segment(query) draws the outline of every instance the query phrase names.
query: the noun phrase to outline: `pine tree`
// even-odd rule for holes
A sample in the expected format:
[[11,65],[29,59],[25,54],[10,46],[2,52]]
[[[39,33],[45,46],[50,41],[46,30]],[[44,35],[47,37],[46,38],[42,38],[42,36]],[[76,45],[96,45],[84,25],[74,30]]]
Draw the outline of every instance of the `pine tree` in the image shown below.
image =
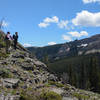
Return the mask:
[[71,65],[70,64],[68,72],[69,76],[69,83],[74,86],[76,86],[76,77],[74,69],[73,70]]
[[91,66],[90,75],[89,77],[91,86],[91,90],[96,92],[100,92],[100,72],[98,68],[98,64],[99,64],[97,60],[97,57],[93,57],[95,58],[91,58],[91,63],[90,61]]

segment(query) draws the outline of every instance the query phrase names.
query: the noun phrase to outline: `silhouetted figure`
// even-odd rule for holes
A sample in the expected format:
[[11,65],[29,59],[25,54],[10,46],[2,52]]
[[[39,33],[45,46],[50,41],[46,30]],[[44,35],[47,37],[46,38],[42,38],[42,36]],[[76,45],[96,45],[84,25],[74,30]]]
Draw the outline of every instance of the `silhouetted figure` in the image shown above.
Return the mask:
[[14,44],[14,49],[16,50],[17,49],[17,45],[18,37],[18,32],[15,32],[14,36],[13,34]]
[[6,48],[6,53],[10,53],[10,50],[8,49],[10,49],[12,37],[11,38],[10,32],[7,32],[6,36],[5,36]]

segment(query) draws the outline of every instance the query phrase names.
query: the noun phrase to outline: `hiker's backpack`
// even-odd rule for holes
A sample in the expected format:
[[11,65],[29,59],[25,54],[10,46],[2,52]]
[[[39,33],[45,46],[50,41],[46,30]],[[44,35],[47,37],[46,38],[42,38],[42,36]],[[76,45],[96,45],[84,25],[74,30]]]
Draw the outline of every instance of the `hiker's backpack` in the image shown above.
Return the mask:
[[13,39],[17,41],[18,37],[18,35],[16,36],[17,35],[13,35]]

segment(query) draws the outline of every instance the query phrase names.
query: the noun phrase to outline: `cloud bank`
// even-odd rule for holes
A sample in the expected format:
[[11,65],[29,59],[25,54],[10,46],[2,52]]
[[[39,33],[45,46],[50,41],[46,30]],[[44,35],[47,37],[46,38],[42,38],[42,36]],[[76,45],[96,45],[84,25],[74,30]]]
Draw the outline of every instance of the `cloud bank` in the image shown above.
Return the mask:
[[68,35],[69,33],[72,37],[76,37],[79,38],[83,36],[88,36],[88,32],[84,31],[78,32],[76,31],[72,31],[74,32],[68,32]]
[[57,16],[53,16],[53,17],[50,18],[50,17],[45,18],[43,21],[44,22],[42,22],[37,25],[41,28],[45,28],[51,24],[52,23],[58,23],[59,22],[59,18]]
[[100,12],[96,13],[93,13],[86,11],[83,10],[82,12],[78,13],[77,14],[75,18],[73,20],[72,18],[72,23],[76,26],[80,26],[93,27],[100,27]]
[[82,0],[84,4],[92,3],[96,3],[96,2],[100,3],[100,0]]
[[58,20],[60,19],[56,16],[52,16],[54,17],[49,18],[51,17],[46,17],[43,21],[38,24],[39,27],[41,28],[45,28],[49,26],[53,23],[55,23],[58,27],[62,29],[65,28],[65,29],[69,27],[67,27],[68,23],[68,20]]
[[64,29],[68,28],[67,24],[68,26],[68,20],[62,20],[58,23],[58,27],[61,28],[66,28]]

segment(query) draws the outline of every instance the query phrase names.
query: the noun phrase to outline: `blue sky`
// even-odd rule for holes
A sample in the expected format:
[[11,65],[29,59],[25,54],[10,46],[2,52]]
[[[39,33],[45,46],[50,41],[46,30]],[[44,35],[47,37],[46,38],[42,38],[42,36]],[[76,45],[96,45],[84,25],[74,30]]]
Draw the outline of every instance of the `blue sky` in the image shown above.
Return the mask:
[[99,34],[100,32],[100,0],[0,0],[0,19],[1,21],[3,17],[4,18],[3,23],[3,29],[5,32],[10,31],[12,35],[14,32],[18,31],[19,35],[19,42],[25,46],[43,46],[50,45],[72,41],[76,39],[80,39],[92,36],[92,35]]

